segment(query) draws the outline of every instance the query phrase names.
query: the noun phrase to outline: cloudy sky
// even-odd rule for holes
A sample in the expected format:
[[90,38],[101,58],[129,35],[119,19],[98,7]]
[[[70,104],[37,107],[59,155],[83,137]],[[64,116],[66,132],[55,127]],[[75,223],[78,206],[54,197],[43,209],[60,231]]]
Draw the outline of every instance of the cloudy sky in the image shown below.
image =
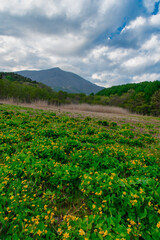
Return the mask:
[[0,0],[0,71],[11,71],[41,69],[46,69],[54,67],[59,67],[67,71],[72,71],[80,75],[90,81],[99,85],[107,87],[132,82],[136,82],[160,80],[160,1],[156,0],[59,0]]

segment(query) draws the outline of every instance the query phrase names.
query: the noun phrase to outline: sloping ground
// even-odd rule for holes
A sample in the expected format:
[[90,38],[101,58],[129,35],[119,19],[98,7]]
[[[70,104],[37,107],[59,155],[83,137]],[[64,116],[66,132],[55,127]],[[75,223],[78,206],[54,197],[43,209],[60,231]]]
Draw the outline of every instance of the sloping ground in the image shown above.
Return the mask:
[[50,69],[37,71],[18,71],[17,73],[25,77],[28,77],[32,79],[32,80],[36,80],[37,82],[41,82],[45,84],[55,90],[58,91],[60,90],[69,92],[70,93],[84,93],[89,94],[93,92],[93,93],[97,93],[99,91],[103,89],[103,87],[98,86],[86,80],[78,75],[71,72],[64,71],[59,68],[54,68]]
[[[35,109],[0,105],[0,155],[1,159],[0,178],[0,233],[1,239],[89,239],[93,240],[104,239],[125,239],[142,240],[151,239],[156,240],[160,238],[160,172],[158,151],[159,145],[158,135],[160,126],[159,118],[153,118],[153,122],[147,123],[143,121],[143,116],[141,123],[137,122],[124,123],[121,115],[122,122],[109,119],[93,119],[87,116],[71,117],[58,110],[57,113]],[[151,123],[156,122],[156,127]],[[113,117],[119,114],[112,114]]]

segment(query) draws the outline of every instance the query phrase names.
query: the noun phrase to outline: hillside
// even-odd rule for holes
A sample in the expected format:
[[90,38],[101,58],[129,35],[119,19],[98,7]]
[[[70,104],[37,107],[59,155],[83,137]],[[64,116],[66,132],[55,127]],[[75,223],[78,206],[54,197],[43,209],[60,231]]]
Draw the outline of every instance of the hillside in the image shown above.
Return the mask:
[[84,93],[69,93],[62,91],[56,92],[51,88],[42,83],[36,81],[32,81],[31,79],[18,74],[12,73],[0,73],[0,99],[4,100],[7,99],[12,99],[17,102],[23,102],[30,103],[41,100],[44,101],[50,105],[54,104],[59,106],[66,104],[80,104],[84,103],[88,104],[95,105],[99,108],[101,107],[99,105],[120,107],[128,110],[131,112],[149,115],[160,116],[160,81],[150,82],[145,82],[137,84],[129,84],[118,86],[114,86],[108,89],[104,89],[96,94],[85,95]]
[[76,74],[69,72],[64,71],[59,68],[54,68],[50,69],[37,71],[18,71],[17,73],[25,77],[28,77],[39,82],[41,82],[49,86],[56,91],[61,91],[59,90],[65,91],[69,93],[86,93],[84,94],[96,93],[104,88],[99,86],[98,86],[84,79]]
[[141,113],[143,114],[147,114],[160,115],[160,81],[156,80],[158,81],[151,82],[147,82],[127,84],[118,86],[113,86],[109,88],[104,89],[97,93],[97,96],[104,96],[108,97],[108,99],[107,104],[126,108],[133,112]]
[[6,72],[0,72],[0,99],[7,99],[12,98],[16,100],[16,101],[27,102],[31,102],[37,100],[47,100],[52,96],[50,95],[54,94],[53,90],[49,87],[42,83],[39,83],[30,79],[14,73]]
[[0,75],[0,99],[3,100],[8,99],[12,99],[17,102],[23,102],[30,103],[41,100],[43,101],[45,100],[49,104],[59,105],[64,104],[70,104],[72,103],[77,104],[81,103],[96,104],[105,104],[105,98],[103,97],[98,96],[94,96],[94,94],[88,95],[83,94],[85,93],[69,93],[61,91],[57,92],[56,92],[50,87],[49,87],[42,83],[36,82],[38,81],[33,81],[29,78],[25,77],[21,75],[9,72],[1,72]]
[[160,174],[160,163],[159,118],[139,116],[137,121],[124,121],[123,115],[118,122],[107,119],[93,119],[89,117],[70,117],[63,114],[59,115],[51,111],[45,111],[28,108],[24,108],[5,105],[0,105],[0,147],[0,235],[2,240],[30,239],[81,240],[108,240],[112,239],[141,240],[160,240],[160,184],[159,180]]

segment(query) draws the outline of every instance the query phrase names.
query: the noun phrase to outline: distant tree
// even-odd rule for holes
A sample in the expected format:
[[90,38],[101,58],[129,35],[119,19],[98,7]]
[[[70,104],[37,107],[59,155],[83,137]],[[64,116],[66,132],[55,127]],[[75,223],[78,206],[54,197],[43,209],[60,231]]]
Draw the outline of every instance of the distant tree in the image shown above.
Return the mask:
[[160,90],[159,90],[155,92],[151,98],[151,110],[152,114],[157,115],[155,116],[160,116]]

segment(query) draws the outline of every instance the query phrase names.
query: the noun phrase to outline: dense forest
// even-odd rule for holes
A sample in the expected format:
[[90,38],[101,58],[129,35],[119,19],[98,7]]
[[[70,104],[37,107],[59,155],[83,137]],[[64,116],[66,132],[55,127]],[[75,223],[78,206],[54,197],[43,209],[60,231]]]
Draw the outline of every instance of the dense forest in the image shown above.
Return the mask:
[[119,86],[114,86],[110,88],[104,89],[96,94],[99,96],[104,96],[108,97],[107,104],[110,105],[126,108],[132,112],[140,113],[141,114],[156,115],[160,115],[160,81],[156,80],[158,81],[150,82],[145,82],[121,85]]
[[58,105],[65,104],[79,104],[84,103],[116,106],[125,108],[132,112],[137,113],[148,115],[160,116],[160,81],[148,82],[144,82],[136,84],[127,84],[104,89],[96,94],[85,95],[84,93],[69,93],[61,91],[57,92],[52,89],[44,84],[34,81],[30,79],[14,73],[0,73],[0,99],[8,99],[12,98],[16,101],[21,102],[25,102],[30,103],[34,101],[43,100],[47,101],[49,105],[50,104],[54,104]]
[[57,105],[74,103],[77,104],[83,103],[94,104],[101,104],[105,105],[107,104],[106,99],[107,101],[107,98],[102,96],[94,96],[94,94],[92,94],[88,96],[86,94],[82,93],[69,93],[61,91],[57,92],[52,89],[44,84],[34,81],[30,79],[14,73],[2,73],[1,71],[0,76],[0,99],[8,99],[13,98],[15,101],[24,102],[30,103],[34,101],[43,100],[48,101],[48,104],[55,104]]

